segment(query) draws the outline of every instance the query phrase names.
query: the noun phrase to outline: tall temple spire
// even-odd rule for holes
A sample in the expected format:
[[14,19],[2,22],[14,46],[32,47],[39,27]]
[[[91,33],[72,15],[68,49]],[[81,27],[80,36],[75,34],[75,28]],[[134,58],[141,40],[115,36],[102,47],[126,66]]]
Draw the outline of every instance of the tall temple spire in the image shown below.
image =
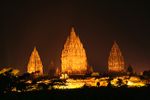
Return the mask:
[[34,52],[32,52],[28,63],[27,70],[28,73],[38,72],[37,75],[42,75],[43,73],[43,67],[42,62],[39,55],[37,50],[35,46],[33,51]]
[[70,36],[70,38],[75,38],[76,36],[76,34],[73,26],[71,29]]
[[85,49],[84,49],[82,44],[78,36],[76,36],[76,34],[73,27],[72,27],[70,36],[68,37],[64,46],[64,49],[62,50],[61,61],[61,69],[62,73],[73,74],[85,74],[87,71],[87,59]]
[[108,60],[108,70],[111,72],[123,72],[125,70],[124,65],[124,59],[118,45],[115,40],[114,43],[111,49],[110,54]]

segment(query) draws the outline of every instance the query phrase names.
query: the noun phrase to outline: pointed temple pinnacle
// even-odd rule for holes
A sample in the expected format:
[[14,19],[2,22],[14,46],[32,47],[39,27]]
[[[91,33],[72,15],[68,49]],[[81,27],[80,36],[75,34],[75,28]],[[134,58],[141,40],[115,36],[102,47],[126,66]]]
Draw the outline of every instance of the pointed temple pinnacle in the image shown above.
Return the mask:
[[72,27],[71,30],[71,32],[75,32],[74,29],[74,27]]
[[75,32],[74,27],[71,28],[70,37],[76,37],[76,33]]
[[115,41],[114,39],[113,46],[117,46],[118,45],[116,41],[116,39]]
[[115,39],[113,46],[117,46],[118,49],[119,47],[117,43]]
[[34,46],[34,50],[37,51],[36,46]]
[[114,44],[117,44],[116,40],[114,40]]

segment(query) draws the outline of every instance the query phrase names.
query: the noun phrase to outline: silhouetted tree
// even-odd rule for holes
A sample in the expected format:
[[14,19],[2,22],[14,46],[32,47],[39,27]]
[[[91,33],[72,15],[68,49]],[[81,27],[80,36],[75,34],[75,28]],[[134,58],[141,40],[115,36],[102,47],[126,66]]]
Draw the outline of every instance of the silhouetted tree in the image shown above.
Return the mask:
[[100,82],[97,82],[97,87],[101,86],[100,85]]
[[18,77],[20,81],[21,80],[24,79],[22,80],[27,80],[31,79],[31,74],[29,73],[25,73]]
[[117,83],[119,87],[121,86],[123,82],[122,81],[121,79],[118,79]]
[[27,86],[28,85],[24,82],[18,82],[16,85],[16,89],[21,91],[25,91]]
[[111,82],[109,80],[108,83],[107,87],[110,88],[112,87]]
[[15,84],[16,80],[16,76],[14,76],[11,72],[14,70],[12,69],[9,70],[1,74],[0,75],[0,92],[3,93],[5,92],[3,91],[7,92],[12,91],[10,90],[14,87],[16,83]]
[[39,88],[42,90],[47,90],[49,86],[50,85],[48,85],[44,83],[39,83],[38,85],[38,89]]
[[127,69],[127,71],[129,74],[130,75],[134,74],[133,73],[133,68],[130,64]]
[[144,70],[143,75],[146,76],[150,77],[150,70],[146,71],[145,72]]

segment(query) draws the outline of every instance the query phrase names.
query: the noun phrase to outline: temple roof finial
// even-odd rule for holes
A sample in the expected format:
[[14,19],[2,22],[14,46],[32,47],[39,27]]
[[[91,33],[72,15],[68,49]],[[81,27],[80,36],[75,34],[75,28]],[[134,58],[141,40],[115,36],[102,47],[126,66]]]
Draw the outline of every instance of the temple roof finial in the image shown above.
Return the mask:
[[34,50],[37,50],[36,47],[37,46],[34,46]]
[[70,36],[72,37],[76,37],[76,33],[75,32],[74,27],[71,28],[71,32]]
[[74,27],[72,27],[71,30],[71,32],[75,32],[74,29]]
[[114,41],[114,45],[115,45],[119,46],[118,45],[116,41],[115,39]]

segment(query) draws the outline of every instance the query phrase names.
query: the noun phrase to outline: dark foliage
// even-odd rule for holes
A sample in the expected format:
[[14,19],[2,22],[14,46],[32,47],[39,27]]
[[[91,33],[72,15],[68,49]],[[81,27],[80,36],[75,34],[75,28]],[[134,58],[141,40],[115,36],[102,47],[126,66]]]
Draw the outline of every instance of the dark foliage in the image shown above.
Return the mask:
[[37,100],[41,99],[46,100],[50,99],[53,100],[86,100],[119,100],[129,99],[138,100],[149,100],[150,98],[150,94],[149,96],[150,90],[150,88],[123,88],[125,87],[119,88],[106,88],[99,87],[101,88],[84,88],[80,89],[66,90],[57,90],[47,91],[49,90],[42,91],[44,90],[40,91],[25,92],[19,93],[8,93],[1,95],[1,100],[6,99],[25,100],[33,100],[31,99]]

